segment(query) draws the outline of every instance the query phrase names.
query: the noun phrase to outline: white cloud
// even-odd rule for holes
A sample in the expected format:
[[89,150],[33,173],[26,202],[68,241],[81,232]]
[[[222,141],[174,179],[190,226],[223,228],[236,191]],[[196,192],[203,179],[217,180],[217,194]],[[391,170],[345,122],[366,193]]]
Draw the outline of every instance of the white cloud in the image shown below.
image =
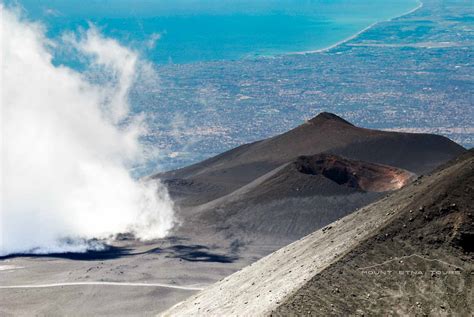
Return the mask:
[[157,42],[161,39],[162,35],[161,33],[153,33],[146,42],[146,45],[148,49],[152,49],[156,46]]
[[[139,59],[136,53],[122,46],[114,40],[105,38],[93,27],[78,37],[68,35],[63,43],[53,43],[48,40],[41,25],[25,21],[18,14],[0,5],[1,15],[1,112],[1,188],[2,200],[0,219],[0,255],[22,252],[55,252],[78,251],[99,247],[83,242],[93,238],[106,238],[116,233],[131,231],[144,240],[165,236],[173,225],[173,206],[165,188],[160,184],[152,184],[134,180],[129,174],[129,168],[142,159],[144,151],[137,138],[145,131],[140,117],[129,117],[128,92],[137,75]],[[90,82],[84,75],[64,66],[54,66],[49,48],[59,49],[65,43],[74,47],[76,53],[89,57],[92,68],[103,71],[107,78],[99,84]]]

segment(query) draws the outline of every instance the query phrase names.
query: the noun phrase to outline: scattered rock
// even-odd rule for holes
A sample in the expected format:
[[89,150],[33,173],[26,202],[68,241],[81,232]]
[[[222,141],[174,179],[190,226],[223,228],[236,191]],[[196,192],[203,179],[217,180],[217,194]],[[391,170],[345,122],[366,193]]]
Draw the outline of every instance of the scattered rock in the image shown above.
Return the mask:
[[332,229],[332,226],[327,226],[322,229],[323,233],[324,233],[329,230]]

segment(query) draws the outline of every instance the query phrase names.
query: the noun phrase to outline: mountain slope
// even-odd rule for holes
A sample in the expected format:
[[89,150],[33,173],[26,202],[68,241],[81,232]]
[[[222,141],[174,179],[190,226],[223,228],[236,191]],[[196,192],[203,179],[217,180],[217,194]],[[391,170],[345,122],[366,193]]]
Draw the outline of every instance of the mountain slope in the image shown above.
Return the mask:
[[[402,314],[468,315],[472,310],[473,230],[474,153],[471,151],[428,176],[424,177],[394,193],[323,228],[275,252],[221,281],[165,312],[164,316],[185,315],[239,316],[308,314],[317,315],[379,315],[383,313]],[[381,269],[398,273],[391,275],[375,276],[364,272]],[[400,272],[423,272],[416,275],[398,274]],[[443,272],[458,272],[449,275]]]
[[309,311],[324,315],[342,315],[355,314],[368,316],[391,315],[457,315],[469,316],[474,310],[473,260],[474,232],[473,220],[474,204],[474,160],[471,152],[471,157],[449,168],[450,173],[442,177],[434,176],[437,181],[429,185],[426,191],[417,195],[407,207],[388,225],[382,228],[372,237],[363,242],[341,259],[313,278],[272,312],[272,315],[281,316]]
[[437,135],[390,132],[366,129],[355,126],[334,114],[322,113],[314,118],[286,133],[264,140],[241,146],[199,163],[177,170],[152,176],[164,180],[178,204],[186,206],[196,206],[226,195],[247,184],[270,171],[303,155],[312,155],[325,152],[340,155],[347,158],[388,165],[404,169],[417,174],[428,172],[440,164],[462,153],[465,149],[447,138]]
[[369,203],[382,196],[382,192],[398,189],[412,180],[414,175],[408,171],[388,166],[346,159],[334,155],[318,154],[313,156],[302,156],[289,163],[285,164],[262,176],[252,182],[229,194],[195,208],[192,213],[192,217],[187,217],[184,231],[189,232],[198,227],[201,232],[203,227],[209,226],[229,237],[262,242],[267,239],[275,242],[281,240],[288,243],[328,224]]

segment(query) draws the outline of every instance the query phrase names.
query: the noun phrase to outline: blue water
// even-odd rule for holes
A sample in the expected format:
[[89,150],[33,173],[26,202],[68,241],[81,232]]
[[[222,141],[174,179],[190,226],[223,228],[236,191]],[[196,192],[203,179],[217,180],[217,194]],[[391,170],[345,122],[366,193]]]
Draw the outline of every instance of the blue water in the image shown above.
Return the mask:
[[[50,38],[58,38],[65,32],[80,32],[93,23],[106,36],[116,39],[123,44],[140,52],[142,56],[158,65],[160,80],[153,85],[161,88],[143,91],[143,86],[130,96],[133,111],[146,112],[150,131],[145,143],[159,149],[160,159],[151,161],[133,171],[138,175],[145,175],[157,170],[178,168],[204,159],[241,144],[283,132],[300,123],[302,119],[315,114],[326,105],[340,105],[343,91],[338,87],[334,92],[326,82],[341,82],[348,74],[331,75],[338,65],[352,62],[343,59],[333,63],[310,63],[302,56],[289,56],[280,65],[277,59],[254,59],[259,57],[323,49],[350,37],[374,23],[396,17],[419,6],[418,0],[264,0],[260,1],[236,0],[6,0],[2,2],[21,4],[27,17],[43,23]],[[68,51],[55,50],[54,63],[81,68],[81,60]],[[294,98],[287,95],[287,90],[326,90],[336,99],[328,103],[317,96],[296,94]],[[251,96],[251,99],[240,100],[241,95]],[[223,61],[215,63],[205,63],[208,61]]]
[[[404,13],[418,6],[418,0],[267,0],[263,1],[237,0],[78,0],[14,0],[23,7],[28,17],[42,22],[46,25],[50,38],[58,37],[65,31],[76,31],[81,28],[87,28],[89,23],[95,24],[106,35],[117,39],[122,43],[140,51],[148,59],[158,64],[175,63],[187,63],[216,60],[232,60],[322,49],[345,39],[376,22],[386,20]],[[152,40],[159,37],[154,46]]]

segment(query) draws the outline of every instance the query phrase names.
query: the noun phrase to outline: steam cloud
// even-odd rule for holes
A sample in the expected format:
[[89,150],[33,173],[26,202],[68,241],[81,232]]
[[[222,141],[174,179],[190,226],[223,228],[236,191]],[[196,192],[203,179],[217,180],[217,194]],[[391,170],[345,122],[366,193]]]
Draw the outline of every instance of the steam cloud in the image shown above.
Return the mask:
[[[0,5],[1,23],[1,88],[1,174],[0,255],[19,253],[79,252],[99,246],[86,241],[93,238],[104,239],[121,232],[133,232],[139,239],[151,239],[164,236],[173,226],[173,205],[163,185],[134,180],[128,171],[143,158],[143,150],[138,139],[146,131],[142,118],[129,115],[128,92],[140,69],[144,69],[136,53],[122,46],[114,40],[105,38],[93,27],[78,36],[64,36],[62,40],[54,42],[47,38],[42,26],[22,19],[18,12]],[[50,48],[59,49],[66,47],[88,61],[88,76],[64,66],[53,66]],[[102,74],[102,80],[90,81],[90,73]]]

